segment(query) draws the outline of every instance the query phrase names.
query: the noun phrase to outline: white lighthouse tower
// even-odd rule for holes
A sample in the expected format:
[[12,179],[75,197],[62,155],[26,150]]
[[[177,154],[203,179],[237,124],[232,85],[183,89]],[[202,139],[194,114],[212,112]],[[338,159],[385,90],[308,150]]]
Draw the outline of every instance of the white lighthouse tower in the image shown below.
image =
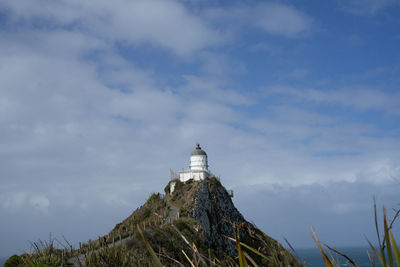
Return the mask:
[[191,179],[198,180],[202,180],[210,176],[210,173],[208,169],[208,161],[206,151],[202,150],[199,144],[197,144],[195,150],[191,153],[190,158],[189,170],[184,170],[179,172],[179,177],[180,181],[185,182]]

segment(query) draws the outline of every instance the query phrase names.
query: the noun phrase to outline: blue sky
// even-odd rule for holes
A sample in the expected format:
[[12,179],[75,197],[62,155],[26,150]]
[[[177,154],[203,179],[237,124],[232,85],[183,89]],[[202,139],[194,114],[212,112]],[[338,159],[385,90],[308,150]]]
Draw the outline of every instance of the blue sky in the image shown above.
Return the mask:
[[105,233],[145,201],[151,192],[162,191],[169,179],[169,169],[187,168],[189,155],[197,141],[207,151],[211,170],[220,177],[226,187],[235,191],[234,202],[247,219],[252,221],[268,234],[282,241],[283,235],[296,247],[314,246],[309,233],[313,225],[323,241],[334,246],[366,245],[364,234],[374,240],[372,197],[376,196],[379,206],[384,204],[390,209],[399,208],[400,170],[400,0],[266,1],[148,0],[85,1],[77,0],[52,1],[48,0],[18,1],[6,0],[0,3],[0,207],[0,257],[30,249],[28,240],[46,239],[50,231],[57,237],[65,236],[74,244]]

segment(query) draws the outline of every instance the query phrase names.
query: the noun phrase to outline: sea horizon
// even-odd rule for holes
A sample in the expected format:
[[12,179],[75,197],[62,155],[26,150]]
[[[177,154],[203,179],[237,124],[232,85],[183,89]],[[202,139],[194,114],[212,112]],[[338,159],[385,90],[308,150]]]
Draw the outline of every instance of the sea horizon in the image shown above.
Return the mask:
[[[367,253],[367,250],[372,256],[373,254],[372,250],[366,246],[338,246],[333,248],[342,253],[346,255],[361,267],[371,266]],[[295,249],[295,255],[299,261],[306,264],[307,267],[325,267],[321,253],[317,247],[312,247],[308,248],[303,248]],[[338,255],[333,252],[327,251],[327,249],[324,249],[326,253],[330,253],[335,259],[339,261],[340,266],[351,266],[344,257]],[[374,256],[376,266],[381,266],[377,261],[377,260]]]

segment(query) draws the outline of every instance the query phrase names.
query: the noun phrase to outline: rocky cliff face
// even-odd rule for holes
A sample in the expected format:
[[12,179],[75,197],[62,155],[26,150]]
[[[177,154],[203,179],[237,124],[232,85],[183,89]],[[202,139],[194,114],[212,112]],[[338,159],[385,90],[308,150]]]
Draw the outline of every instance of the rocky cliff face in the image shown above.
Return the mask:
[[[208,178],[201,181],[190,181],[182,184],[178,181],[174,181],[176,185],[174,193],[168,193],[166,198],[169,203],[173,203],[180,206],[180,210],[183,211],[182,216],[188,216],[197,222],[202,228],[203,239],[206,247],[212,248],[219,257],[226,255],[233,257],[237,257],[237,250],[236,243],[227,237],[235,238],[235,231],[239,232],[240,241],[262,253],[274,261],[283,262],[283,266],[301,266],[294,257],[275,240],[268,236],[251,223],[247,222],[240,212],[236,208],[233,203],[230,195],[217,178]],[[255,260],[258,264],[265,266],[273,265],[271,263],[256,255]],[[168,185],[166,191],[168,192]]]
[[221,250],[232,256],[237,254],[236,249],[236,244],[224,236],[234,237],[233,226],[236,225],[240,225],[246,222],[243,217],[233,204],[230,196],[224,187],[216,180],[210,179],[200,182],[197,191],[194,196],[194,204],[192,209],[188,215],[199,223],[204,228],[204,237],[206,245],[212,248]]

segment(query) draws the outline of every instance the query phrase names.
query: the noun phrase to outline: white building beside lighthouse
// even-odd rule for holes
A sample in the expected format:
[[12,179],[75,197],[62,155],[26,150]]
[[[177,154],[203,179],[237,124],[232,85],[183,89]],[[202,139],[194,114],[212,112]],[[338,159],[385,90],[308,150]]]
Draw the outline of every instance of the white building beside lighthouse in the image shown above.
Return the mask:
[[185,182],[191,179],[198,180],[202,180],[210,176],[210,173],[208,169],[208,161],[206,151],[202,150],[199,144],[198,143],[195,149],[191,154],[190,156],[190,160],[189,169],[187,170],[183,170],[179,172],[179,178],[181,182]]

